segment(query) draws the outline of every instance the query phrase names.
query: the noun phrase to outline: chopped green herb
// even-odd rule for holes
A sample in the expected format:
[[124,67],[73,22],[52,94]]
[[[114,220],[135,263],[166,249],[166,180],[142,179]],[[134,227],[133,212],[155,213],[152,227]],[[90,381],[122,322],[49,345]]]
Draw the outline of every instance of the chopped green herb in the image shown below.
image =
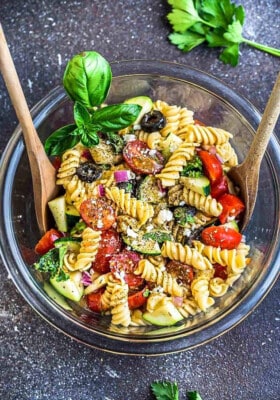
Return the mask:
[[169,232],[157,231],[150,231],[152,232],[148,232],[143,235],[143,239],[150,239],[155,241],[159,243],[162,243],[166,241],[170,241],[172,238],[170,233]]
[[182,51],[187,52],[205,42],[210,47],[219,47],[223,48],[219,58],[222,62],[236,66],[239,61],[239,46],[243,43],[278,57],[280,56],[280,49],[269,47],[244,38],[242,34],[243,26],[245,19],[245,8],[241,5],[237,6],[229,0],[167,0],[172,8],[171,12],[166,16],[172,26],[174,32],[169,35],[170,42],[175,45]]
[[203,175],[203,167],[201,159],[197,156],[196,156],[190,161],[189,161],[183,169],[181,173],[182,176],[193,177],[197,178]]
[[178,386],[176,382],[174,383],[166,381],[161,381],[163,382],[156,381],[151,384],[151,387],[152,391],[156,398],[156,400],[179,400],[179,391]]

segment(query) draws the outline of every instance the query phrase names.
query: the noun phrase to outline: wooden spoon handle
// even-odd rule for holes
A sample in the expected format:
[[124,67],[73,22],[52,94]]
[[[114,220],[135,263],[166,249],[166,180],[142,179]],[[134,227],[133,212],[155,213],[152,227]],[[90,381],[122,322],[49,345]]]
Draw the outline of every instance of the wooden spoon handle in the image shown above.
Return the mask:
[[280,74],[279,72],[270,96],[268,102],[266,106],[259,126],[245,161],[246,162],[242,163],[248,165],[248,168],[252,167],[257,168],[260,164],[268,144],[271,135],[278,119],[280,111]]
[[13,62],[5,37],[1,24],[0,25],[0,69],[17,116],[22,129],[27,150],[30,162],[34,162],[34,157],[38,158],[38,153],[43,154],[46,159],[44,149],[35,129],[33,122],[22,88]]

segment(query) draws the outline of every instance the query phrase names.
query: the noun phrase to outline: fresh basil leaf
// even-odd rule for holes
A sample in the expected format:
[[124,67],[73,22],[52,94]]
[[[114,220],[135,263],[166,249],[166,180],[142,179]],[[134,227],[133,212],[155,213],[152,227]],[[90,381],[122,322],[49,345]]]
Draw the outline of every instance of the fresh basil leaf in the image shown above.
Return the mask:
[[63,84],[66,91],[72,100],[76,101],[88,108],[100,105],[106,98],[111,84],[112,74],[110,65],[99,53],[92,51],[86,51],[74,56],[68,63],[65,70],[63,78]]
[[90,148],[95,146],[98,145],[99,141],[99,137],[96,131],[92,131],[84,130],[84,131],[81,137],[81,143],[85,146]]
[[179,390],[178,386],[176,382],[175,383],[167,381],[156,381],[151,384],[151,389],[157,400],[179,400]]
[[74,107],[74,118],[75,122],[78,127],[79,128],[84,126],[85,125],[90,123],[90,119],[91,119],[90,115],[86,108],[81,104],[77,102],[75,102]]
[[60,155],[68,149],[74,147],[78,143],[80,139],[79,135],[75,134],[76,130],[76,124],[70,124],[58,129],[49,136],[46,141],[44,145],[45,150],[48,155],[53,156]]
[[132,124],[137,118],[142,108],[141,106],[134,104],[115,104],[117,105],[112,105],[99,109],[92,115],[91,124],[106,132],[112,132],[117,131],[126,127]]

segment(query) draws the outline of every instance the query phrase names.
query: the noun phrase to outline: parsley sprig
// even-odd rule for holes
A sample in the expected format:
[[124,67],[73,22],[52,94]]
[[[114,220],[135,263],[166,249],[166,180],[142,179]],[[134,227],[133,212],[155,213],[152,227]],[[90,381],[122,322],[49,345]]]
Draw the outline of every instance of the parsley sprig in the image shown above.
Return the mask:
[[[178,386],[176,382],[162,381],[156,381],[151,384],[151,387],[152,391],[155,396],[156,400],[179,400],[179,390]],[[203,400],[197,391],[190,391],[188,392],[187,393],[187,400]]]
[[219,47],[223,48],[219,58],[223,63],[235,66],[239,63],[239,46],[243,43],[273,55],[280,57],[280,49],[273,48],[247,39],[243,37],[242,33],[245,20],[245,8],[241,5],[237,6],[229,0],[167,0],[172,8],[171,12],[166,16],[172,26],[174,32],[169,35],[170,42],[175,45],[184,52],[188,52],[203,43],[207,43],[209,47]]

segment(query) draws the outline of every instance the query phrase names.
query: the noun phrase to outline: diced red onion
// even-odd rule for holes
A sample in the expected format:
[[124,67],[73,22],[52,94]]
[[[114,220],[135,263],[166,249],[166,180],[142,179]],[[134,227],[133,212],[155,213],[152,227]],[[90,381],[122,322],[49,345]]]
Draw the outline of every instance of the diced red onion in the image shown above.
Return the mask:
[[84,286],[89,286],[92,282],[90,274],[86,271],[83,271],[82,273],[82,277],[81,281]]
[[100,197],[106,196],[105,195],[105,187],[101,184],[99,185],[98,186],[98,192]]
[[181,307],[183,304],[183,297],[178,297],[178,296],[176,297],[172,297],[172,301],[175,306],[177,307]]
[[127,182],[130,178],[129,170],[118,170],[114,172],[114,177],[117,183],[123,182]]
[[224,159],[217,153],[216,152],[216,156],[221,163],[223,164],[224,163]]

